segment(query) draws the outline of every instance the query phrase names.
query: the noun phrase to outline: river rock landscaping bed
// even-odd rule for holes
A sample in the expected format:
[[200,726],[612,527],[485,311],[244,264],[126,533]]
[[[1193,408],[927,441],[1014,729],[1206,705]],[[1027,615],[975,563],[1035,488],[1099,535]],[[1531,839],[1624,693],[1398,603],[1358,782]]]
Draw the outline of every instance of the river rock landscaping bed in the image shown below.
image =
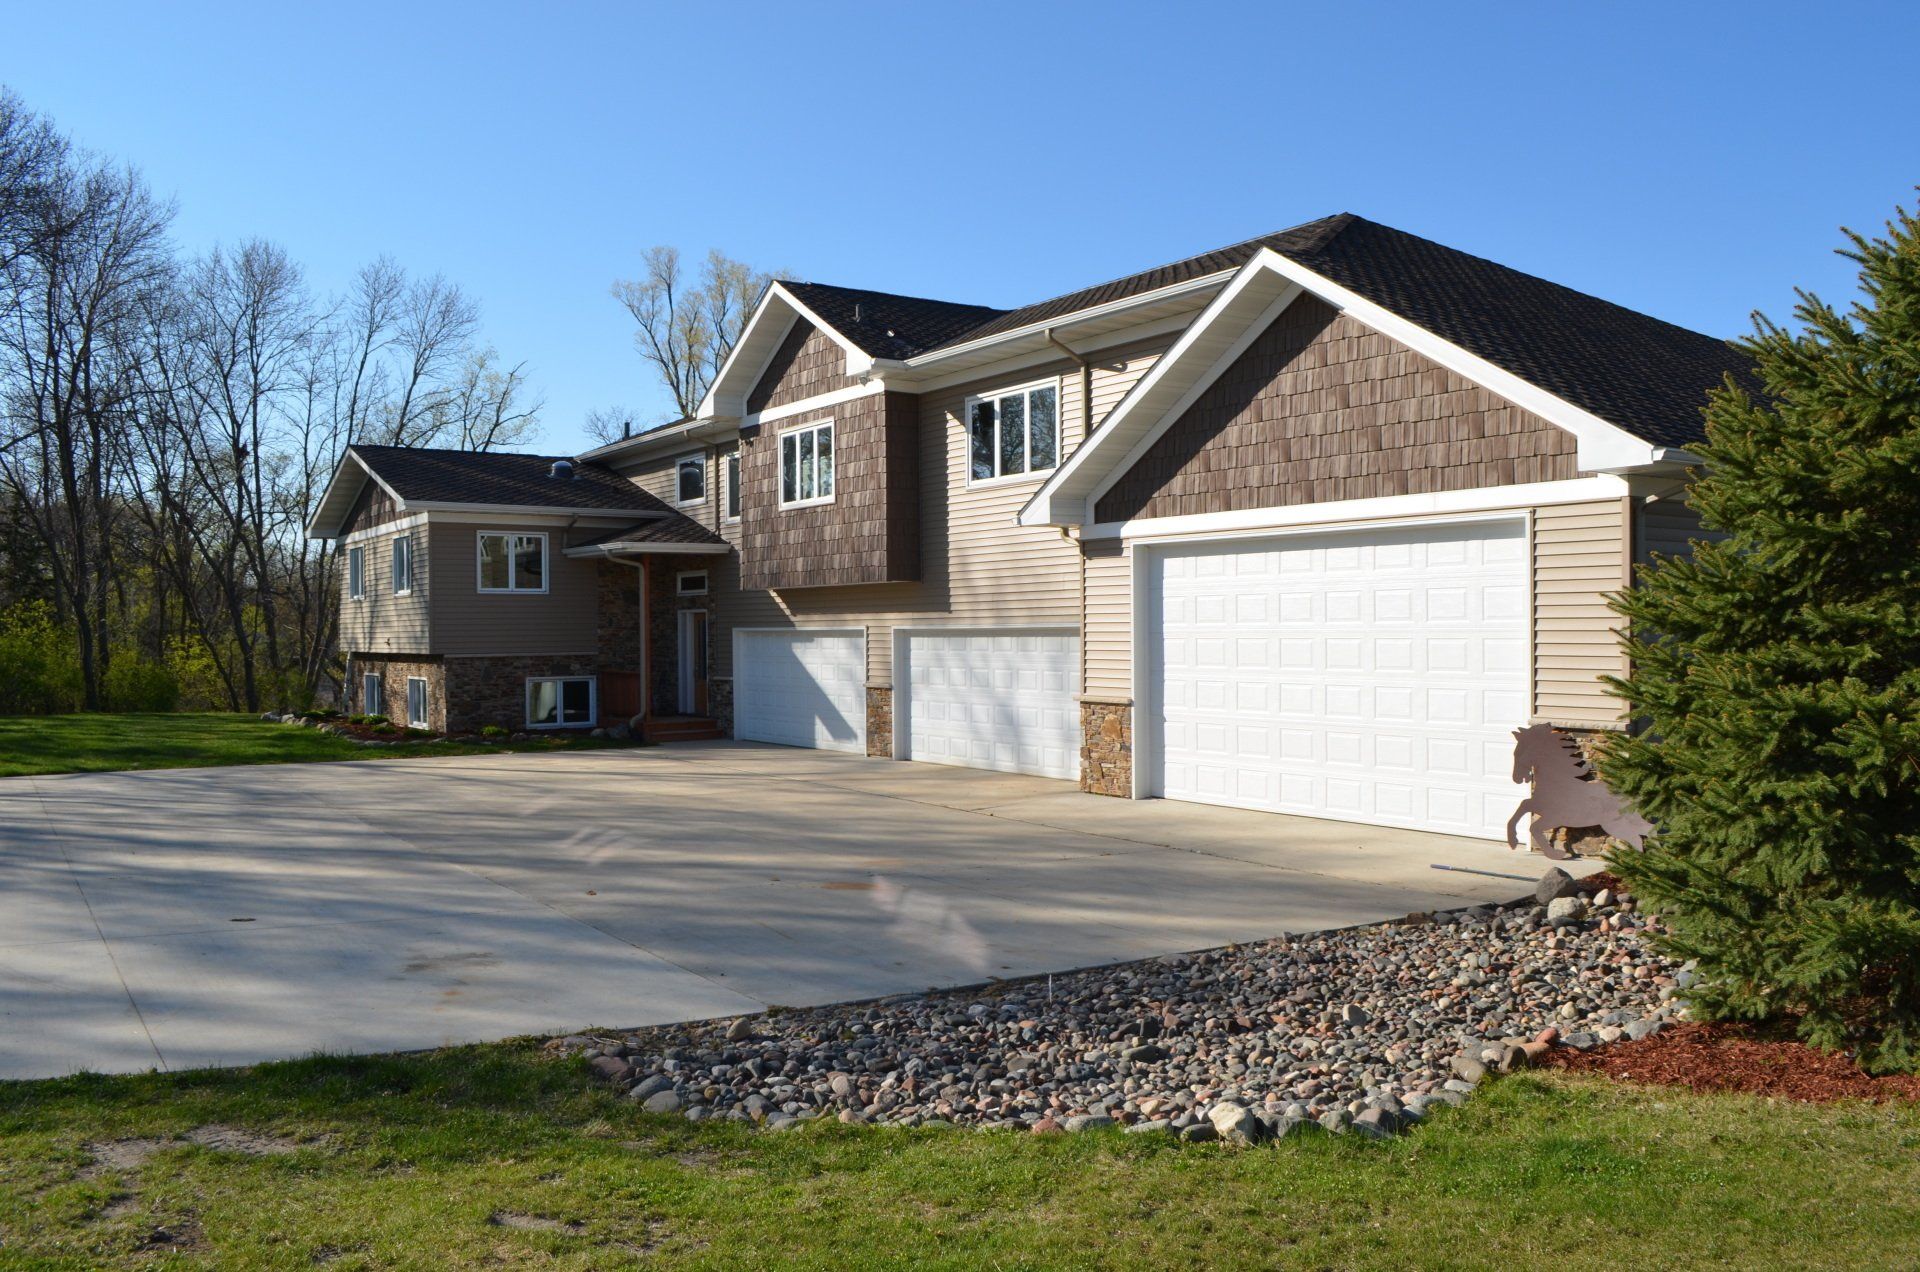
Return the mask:
[[762,1123],[776,1130],[816,1118],[894,1126],[951,1125],[1044,1132],[1113,1126],[1193,1140],[1264,1141],[1312,1126],[1384,1137],[1417,1122],[1438,1104],[1459,1105],[1489,1073],[1532,1065],[1556,1045],[1585,1050],[1623,1038],[1646,1038],[1685,1014],[1675,995],[1688,973],[1648,948],[1646,919],[1601,876],[1582,883],[1555,869],[1520,902],[1411,916],[1393,923],[1309,934],[985,987],[601,1035],[574,1035],[548,1043],[556,1053],[586,1056],[592,1072],[649,1111]]

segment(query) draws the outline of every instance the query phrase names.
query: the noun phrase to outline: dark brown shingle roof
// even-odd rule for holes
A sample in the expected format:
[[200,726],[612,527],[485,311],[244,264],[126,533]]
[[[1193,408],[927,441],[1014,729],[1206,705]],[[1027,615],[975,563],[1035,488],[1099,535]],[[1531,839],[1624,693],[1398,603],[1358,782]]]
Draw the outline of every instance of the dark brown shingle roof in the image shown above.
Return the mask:
[[[607,467],[566,457],[446,450],[355,444],[351,449],[373,473],[407,503],[452,503],[630,512],[671,511],[665,503]],[[551,465],[562,458],[574,466],[571,478],[550,476]]]
[[727,542],[712,530],[676,511],[664,518],[644,522],[584,540],[574,547],[589,547],[612,543],[656,543],[698,545],[723,545]]
[[[1269,248],[1468,351],[1606,421],[1657,444],[1683,446],[1701,439],[1705,393],[1730,373],[1758,393],[1748,360],[1727,342],[1345,212],[1019,308],[1002,310],[816,284],[784,284],[840,332],[873,356],[904,358],[1067,316],[1102,304],[1240,268],[1263,248]],[[852,323],[856,302],[864,322]]]

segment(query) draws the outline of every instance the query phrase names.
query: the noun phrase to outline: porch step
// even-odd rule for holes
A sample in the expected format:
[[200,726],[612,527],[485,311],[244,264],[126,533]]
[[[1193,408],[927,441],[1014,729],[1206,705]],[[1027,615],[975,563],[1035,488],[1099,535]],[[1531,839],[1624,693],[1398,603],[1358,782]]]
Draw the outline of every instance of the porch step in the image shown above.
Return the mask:
[[716,720],[708,717],[694,716],[652,716],[643,721],[642,732],[643,741],[657,743],[720,739],[725,736]]

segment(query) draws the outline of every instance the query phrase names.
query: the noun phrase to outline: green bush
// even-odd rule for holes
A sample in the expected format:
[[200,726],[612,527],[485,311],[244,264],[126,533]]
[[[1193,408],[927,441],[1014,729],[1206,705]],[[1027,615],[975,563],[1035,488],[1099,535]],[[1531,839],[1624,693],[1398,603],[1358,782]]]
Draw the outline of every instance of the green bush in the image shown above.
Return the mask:
[[78,710],[83,698],[83,683],[73,636],[57,624],[52,607],[43,601],[22,602],[0,613],[0,714],[52,714]]
[[177,709],[180,697],[179,682],[170,669],[163,665],[145,660],[131,650],[115,654],[109,666],[103,687],[106,709],[118,712],[147,713],[167,713]]
[[348,717],[349,721],[357,726],[374,727],[389,724],[388,717],[383,714],[372,713],[368,714],[356,714]]
[[505,727],[495,724],[490,724],[482,727],[480,731],[481,736],[491,739],[501,739],[510,736],[510,731]]

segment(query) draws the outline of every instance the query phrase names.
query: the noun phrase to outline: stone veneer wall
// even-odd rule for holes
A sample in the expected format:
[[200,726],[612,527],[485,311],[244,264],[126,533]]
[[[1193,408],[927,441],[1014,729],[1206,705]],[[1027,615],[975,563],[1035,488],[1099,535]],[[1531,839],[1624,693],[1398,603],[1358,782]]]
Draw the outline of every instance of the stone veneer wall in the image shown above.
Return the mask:
[[347,713],[363,714],[368,711],[362,699],[363,676],[377,672],[381,678],[381,713],[397,724],[405,725],[407,712],[407,679],[422,678],[428,682],[428,729],[446,732],[447,704],[445,670],[442,661],[422,655],[353,654],[347,686]]
[[892,692],[890,686],[868,686],[866,692],[867,754],[872,757],[892,758],[894,754],[893,737],[894,722]]
[[709,557],[655,557],[648,609],[650,667],[648,685],[652,713],[658,715],[679,715],[679,635],[678,616],[683,610],[702,609],[709,611],[709,714],[713,711],[714,682],[711,673],[713,665],[713,594],[680,597],[677,591],[677,574],[687,570],[707,569],[710,589],[719,573]]
[[709,684],[709,705],[711,717],[715,720],[724,736],[733,738],[733,677],[711,677]]
[[595,655],[581,654],[495,657],[449,657],[445,662],[446,727],[448,732],[474,732],[487,725],[497,725],[516,732],[526,730],[526,679],[538,676],[595,676],[603,669]]
[[1091,793],[1127,798],[1132,796],[1132,708],[1129,703],[1113,701],[1082,701],[1081,720],[1083,735],[1081,789]]
[[640,656],[640,570],[623,562],[601,562],[598,566],[597,591],[598,648],[604,665],[610,669],[637,670]]

